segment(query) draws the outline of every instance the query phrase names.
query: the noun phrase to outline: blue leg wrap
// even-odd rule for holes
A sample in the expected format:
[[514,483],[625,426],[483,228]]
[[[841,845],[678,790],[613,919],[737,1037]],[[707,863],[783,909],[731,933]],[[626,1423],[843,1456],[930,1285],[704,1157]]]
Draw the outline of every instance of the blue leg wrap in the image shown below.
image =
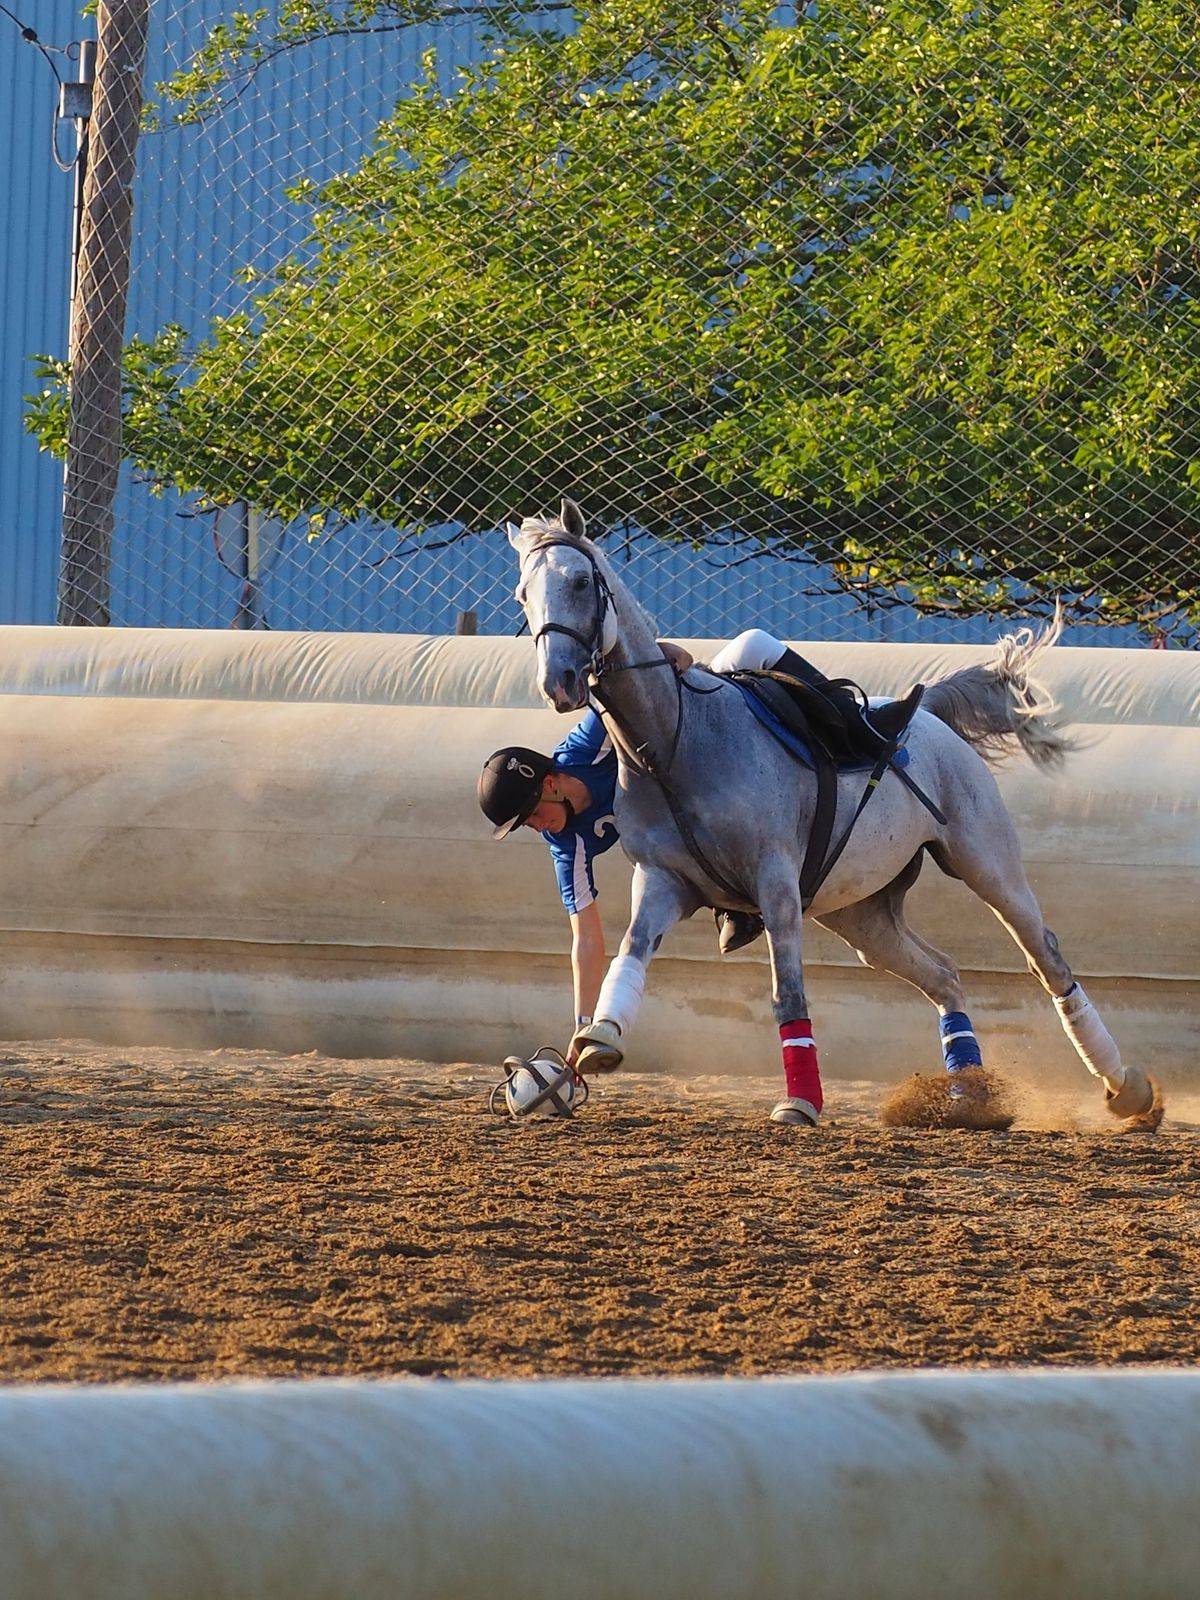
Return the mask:
[[954,1072],[965,1068],[982,1066],[982,1056],[969,1017],[963,1012],[949,1012],[940,1017],[940,1034],[947,1071]]

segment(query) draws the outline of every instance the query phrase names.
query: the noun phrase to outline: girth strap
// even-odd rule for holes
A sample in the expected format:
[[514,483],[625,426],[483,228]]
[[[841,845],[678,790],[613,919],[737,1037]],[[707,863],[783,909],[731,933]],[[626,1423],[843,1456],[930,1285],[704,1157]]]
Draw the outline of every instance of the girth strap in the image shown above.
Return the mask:
[[837,797],[837,768],[827,761],[819,761],[816,768],[817,786],[817,800],[800,877],[800,890],[803,910],[807,910],[843,852],[857,823],[889,764],[889,758],[884,758],[877,763],[868,780],[855,812],[831,851],[829,845],[836,813]]
[[922,803],[940,825],[946,825],[946,816],[932,799],[917,785],[904,768],[894,763],[894,748],[880,759],[872,771],[855,812],[833,848],[829,849],[837,802],[837,769],[824,760],[817,761],[817,801],[800,877],[800,889],[803,909],[807,910],[843,852],[863,812],[886,770],[890,769]]
[[[817,788],[816,803],[800,875],[800,890],[803,909],[807,909],[834,863],[827,856],[836,813],[838,787],[836,767],[828,760],[818,759],[815,766]],[[849,831],[842,836],[837,854],[844,847]],[[871,792],[870,783],[863,797]]]

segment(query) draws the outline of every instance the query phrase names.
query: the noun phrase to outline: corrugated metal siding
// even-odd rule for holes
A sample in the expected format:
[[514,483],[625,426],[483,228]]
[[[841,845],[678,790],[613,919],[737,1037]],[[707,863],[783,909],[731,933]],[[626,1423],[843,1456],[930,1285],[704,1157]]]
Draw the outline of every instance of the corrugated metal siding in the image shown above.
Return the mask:
[[[139,154],[138,205],[128,332],[149,335],[171,321],[201,333],[212,317],[240,306],[246,293],[236,276],[247,265],[268,269],[304,238],[304,217],[285,199],[284,188],[302,176],[321,180],[357,165],[402,88],[419,75],[421,54],[435,42],[434,31],[423,28],[334,41],[288,55],[262,69],[222,116],[208,126],[167,130],[144,139]],[[209,517],[195,518],[181,496],[154,498],[126,472],[119,498],[112,579],[114,620],[172,626],[228,624],[236,609],[240,585],[216,560]],[[373,548],[377,538],[363,533],[322,551],[297,541],[288,546],[270,589],[287,601],[268,610],[274,625],[302,628],[431,629],[439,626],[416,605],[400,605],[387,577],[362,566],[360,550]],[[176,0],[155,8],[149,51],[148,84],[184,60],[222,8],[211,0]],[[461,23],[439,31],[443,43],[460,55],[472,48],[472,31]]]
[[[55,167],[50,146],[51,124],[59,94],[48,62],[36,48],[24,42],[10,19],[0,16],[0,278],[0,622],[44,623],[54,619],[61,517],[62,471],[58,463],[39,454],[34,438],[23,431],[24,396],[35,387],[29,357],[33,352],[63,354],[66,338],[72,195],[72,178]],[[78,7],[67,0],[42,0],[19,10],[47,44],[63,45],[95,29],[80,22]],[[74,155],[74,130],[69,124],[60,130],[60,151],[67,160]],[[62,75],[74,71],[62,57],[54,57]]]

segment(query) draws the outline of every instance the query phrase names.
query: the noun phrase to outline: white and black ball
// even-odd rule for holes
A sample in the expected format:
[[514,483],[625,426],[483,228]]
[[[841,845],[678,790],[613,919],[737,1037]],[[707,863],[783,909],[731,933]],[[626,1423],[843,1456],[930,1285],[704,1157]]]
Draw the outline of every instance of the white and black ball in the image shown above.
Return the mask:
[[506,1061],[505,1104],[512,1117],[562,1117],[572,1115],[576,1101],[576,1082],[574,1073],[558,1055],[540,1054],[518,1064]]

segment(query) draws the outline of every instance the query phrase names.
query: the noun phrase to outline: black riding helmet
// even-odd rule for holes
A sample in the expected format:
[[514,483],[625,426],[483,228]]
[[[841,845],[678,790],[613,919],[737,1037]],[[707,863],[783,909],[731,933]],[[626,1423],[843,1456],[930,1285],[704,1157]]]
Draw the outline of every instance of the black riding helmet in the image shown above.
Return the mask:
[[493,836],[501,839],[524,824],[540,802],[544,778],[556,770],[553,762],[546,756],[525,747],[503,747],[487,759],[479,779],[477,792],[480,806],[487,819],[494,825]]

